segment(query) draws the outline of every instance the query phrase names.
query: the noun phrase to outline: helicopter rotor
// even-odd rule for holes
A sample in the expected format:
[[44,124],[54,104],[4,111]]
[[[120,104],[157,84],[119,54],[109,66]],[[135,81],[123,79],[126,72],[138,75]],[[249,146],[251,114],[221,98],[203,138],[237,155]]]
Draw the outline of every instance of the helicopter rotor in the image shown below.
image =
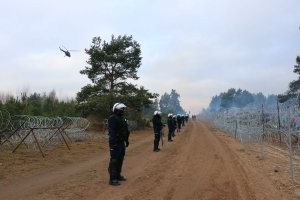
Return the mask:
[[64,46],[62,44],[62,49],[60,46],[59,49],[66,55],[64,56],[71,57],[71,53],[69,52],[78,51],[80,50],[69,50]]

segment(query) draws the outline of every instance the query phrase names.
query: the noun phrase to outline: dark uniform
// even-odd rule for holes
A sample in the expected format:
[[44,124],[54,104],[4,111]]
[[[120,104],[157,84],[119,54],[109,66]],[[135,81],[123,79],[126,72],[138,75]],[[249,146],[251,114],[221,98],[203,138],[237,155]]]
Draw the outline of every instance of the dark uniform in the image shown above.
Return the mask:
[[109,117],[108,122],[109,139],[110,155],[111,156],[109,166],[110,181],[108,182],[112,185],[120,185],[119,181],[124,181],[126,180],[121,174],[123,162],[125,154],[125,148],[129,146],[129,141],[128,141],[130,133],[128,129],[128,125],[124,117],[123,116],[123,112],[121,110],[115,109],[114,114]]
[[182,123],[181,117],[178,113],[177,118],[177,132],[180,132]]
[[173,124],[174,128],[173,131],[172,136],[175,137],[175,131],[177,128],[177,124],[176,115],[174,115],[173,118]]
[[172,116],[173,115],[169,115],[167,122],[168,124],[168,141],[173,141],[172,138],[174,130],[174,122]]
[[160,114],[155,114],[152,119],[154,134],[154,146],[153,151],[156,152],[160,151],[160,149],[158,148],[160,140],[161,132],[163,128],[163,125],[161,121],[161,117]]
[[181,117],[182,127],[186,126],[185,125],[185,117],[182,115]]

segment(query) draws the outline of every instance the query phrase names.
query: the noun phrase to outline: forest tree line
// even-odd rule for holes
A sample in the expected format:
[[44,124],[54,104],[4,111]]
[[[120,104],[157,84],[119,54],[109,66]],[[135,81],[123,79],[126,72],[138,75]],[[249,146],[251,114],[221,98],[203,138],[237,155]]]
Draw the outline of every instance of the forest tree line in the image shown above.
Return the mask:
[[223,92],[213,97],[212,98],[208,107],[205,111],[210,112],[216,112],[221,111],[232,108],[243,108],[250,105],[254,106],[259,107],[263,104],[265,105],[263,106],[269,107],[276,106],[277,102],[277,95],[268,95],[267,97],[261,93],[262,92],[256,94],[252,93],[248,92],[250,91],[240,89],[230,88],[227,92]]
[[[17,97],[15,97],[11,94],[0,93],[0,109],[4,109],[12,115],[23,115],[38,116],[55,117],[59,116],[82,117],[86,117],[93,113],[85,110],[84,111],[75,99],[71,99],[59,100],[54,89],[50,92],[41,94],[35,92],[30,94],[23,92]],[[168,113],[179,114],[185,114],[184,110],[180,104],[180,94],[176,92],[173,88],[170,93],[165,92],[160,98],[155,98],[152,103],[148,105],[141,108],[142,118],[151,118],[155,110],[161,110],[163,115],[167,115]],[[133,112],[131,108],[129,108],[129,112]],[[101,118],[108,117],[103,115]]]
[[23,92],[17,97],[12,96],[14,95],[8,94],[0,94],[0,109],[4,109],[9,112],[11,116],[16,115],[44,116],[50,117],[63,116],[71,116],[76,117],[80,116],[80,112],[77,108],[76,100],[72,99],[62,100],[58,100],[56,93],[53,89],[49,94],[44,93],[40,94],[35,92],[31,94],[25,93],[27,92]]
[[216,112],[224,110],[231,108],[243,108],[250,105],[257,107],[263,105],[267,107],[272,107],[277,105],[277,103],[283,103],[289,100],[296,98],[299,106],[300,106],[300,92],[299,94],[300,88],[300,56],[297,56],[295,60],[296,60],[296,64],[294,66],[293,72],[298,75],[298,79],[290,82],[288,90],[283,94],[276,95],[272,95],[264,96],[261,92],[256,94],[251,93],[246,90],[237,89],[233,88],[228,89],[228,91],[220,93],[219,95],[213,96],[207,109],[203,109],[202,113],[203,112]]

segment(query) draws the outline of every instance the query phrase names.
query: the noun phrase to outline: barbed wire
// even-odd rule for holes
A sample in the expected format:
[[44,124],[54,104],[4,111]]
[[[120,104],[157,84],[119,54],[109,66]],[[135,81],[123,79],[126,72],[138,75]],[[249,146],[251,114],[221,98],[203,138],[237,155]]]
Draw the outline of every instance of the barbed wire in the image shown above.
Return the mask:
[[0,113],[0,147],[6,148],[13,149],[13,152],[17,150],[22,143],[28,149],[35,150],[39,149],[43,155],[42,148],[50,147],[56,144],[61,143],[65,143],[70,150],[68,143],[74,140],[81,140],[87,136],[85,132],[89,125],[89,121],[87,119],[78,117],[54,117],[36,116],[20,115],[10,116],[9,112],[1,108]]

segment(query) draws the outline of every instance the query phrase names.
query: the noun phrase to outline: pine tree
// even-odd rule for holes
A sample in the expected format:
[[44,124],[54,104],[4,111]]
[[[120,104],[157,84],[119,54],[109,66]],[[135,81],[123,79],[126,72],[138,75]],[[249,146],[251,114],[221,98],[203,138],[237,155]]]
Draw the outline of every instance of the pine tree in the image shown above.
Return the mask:
[[140,46],[137,42],[133,40],[132,36],[121,36],[115,37],[113,34],[109,43],[99,37],[94,37],[90,49],[86,49],[86,53],[88,54],[89,58],[87,62],[90,65],[85,67],[85,69],[80,71],[81,74],[89,76],[87,77],[93,82],[82,88],[80,92],[77,95],[77,100],[79,104],[79,109],[82,109],[83,115],[94,114],[105,116],[108,116],[114,103],[118,102],[122,102],[136,111],[141,112],[144,105],[152,103],[149,99],[154,97],[157,95],[150,93],[142,87],[138,88],[127,80],[138,80],[137,72],[141,64],[141,51]]
[[285,94],[278,95],[278,99],[280,103],[282,103],[286,101],[291,98],[296,97],[298,97],[298,101],[299,99],[300,81],[300,56],[297,56],[296,61],[296,65],[294,65],[294,68],[293,72],[299,75],[298,79],[293,81],[289,83],[289,87],[288,91],[285,92]]

